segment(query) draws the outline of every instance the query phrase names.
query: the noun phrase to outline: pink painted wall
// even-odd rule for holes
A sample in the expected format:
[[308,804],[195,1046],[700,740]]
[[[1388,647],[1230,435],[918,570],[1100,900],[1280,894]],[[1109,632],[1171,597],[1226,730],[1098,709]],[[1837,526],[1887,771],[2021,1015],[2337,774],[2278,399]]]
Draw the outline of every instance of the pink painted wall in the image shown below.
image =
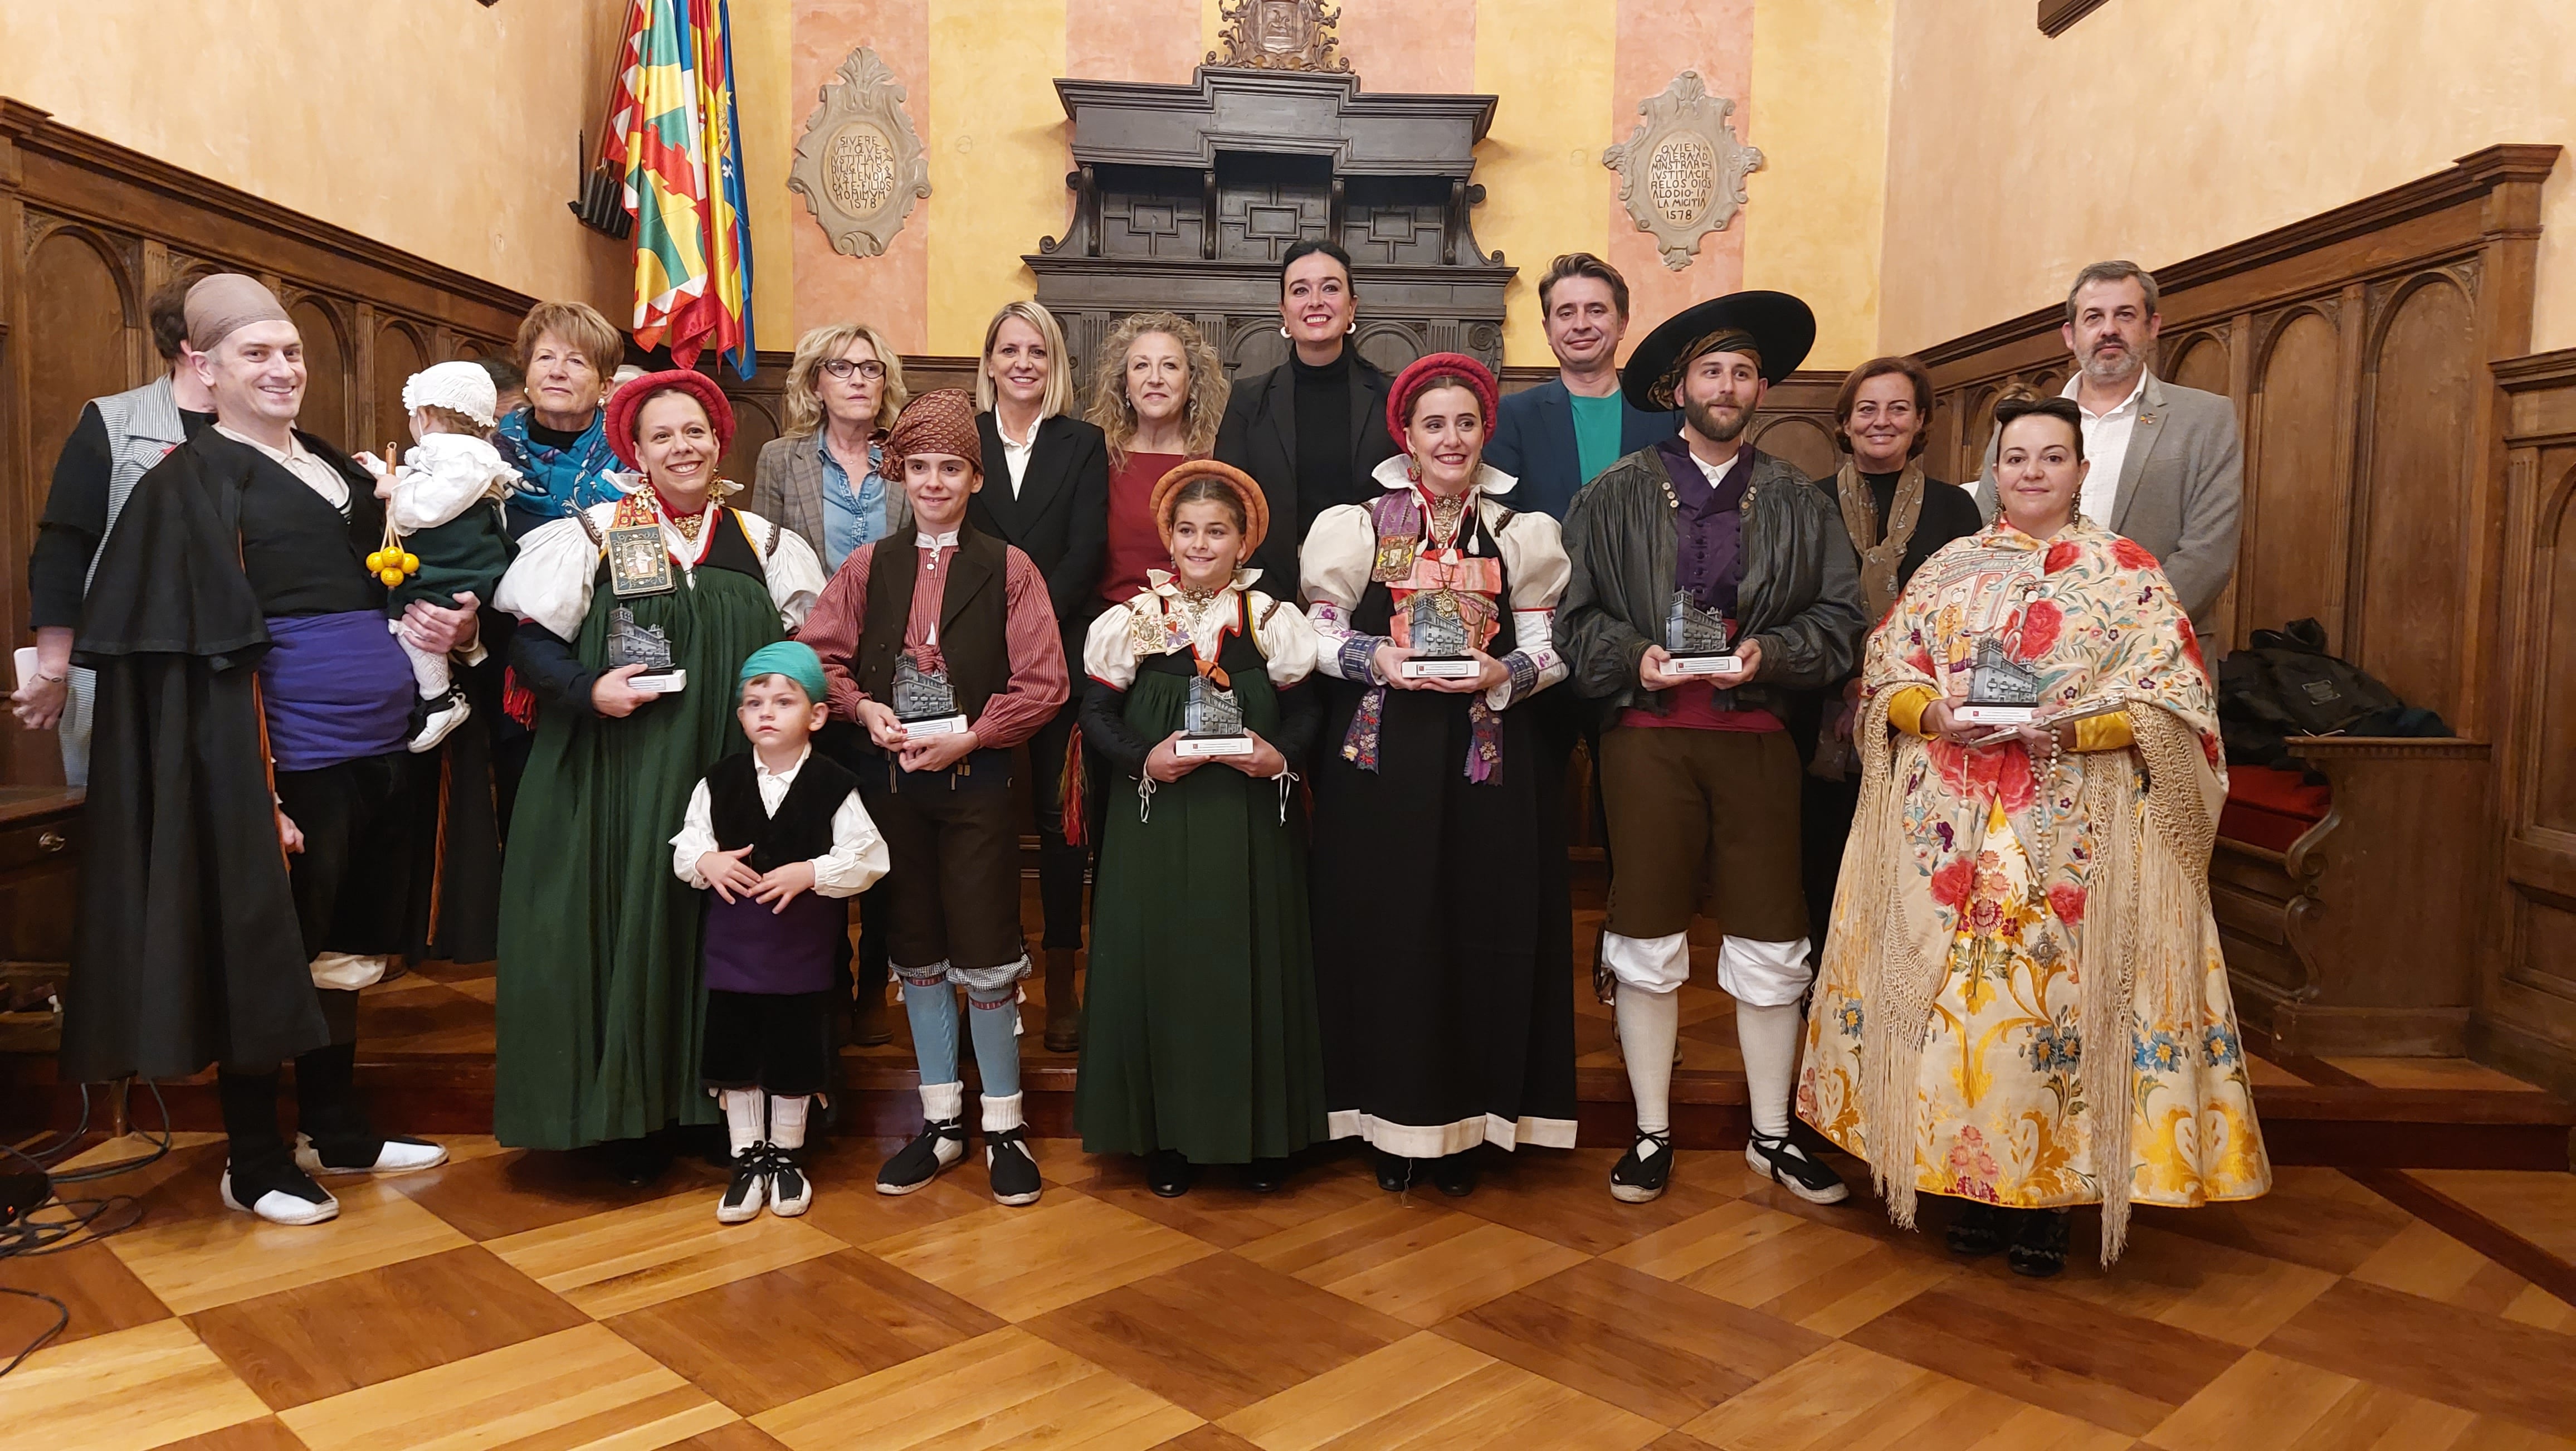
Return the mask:
[[[1713,94],[1735,98],[1737,135],[1758,148],[1751,72],[1754,30],[1754,0],[1617,0],[1617,42],[1610,132],[1614,142],[1626,142],[1640,122],[1638,103],[1663,91],[1681,70],[1696,70]],[[1756,200],[1723,231],[1705,236],[1689,268],[1678,272],[1666,269],[1653,236],[1640,230],[1619,200],[1612,178],[1609,260],[1631,284],[1633,326],[1643,329],[1696,301],[1740,289],[1743,280],[1745,232],[1763,199],[1755,182]]]
[[1476,13],[1472,4],[1438,4],[1428,0],[1364,0],[1343,5],[1336,30],[1340,54],[1349,59],[1365,91],[1404,93],[1456,93],[1474,90]]
[[1134,0],[1066,0],[1066,74],[1087,79],[1186,85],[1205,52],[1196,5],[1173,0],[1141,5]]
[[[795,293],[794,315],[800,330],[845,321],[864,321],[882,330],[902,353],[928,351],[928,201],[919,201],[884,256],[858,259],[836,254],[799,195],[791,219]],[[927,141],[935,134],[929,110],[929,64],[926,10],[915,0],[794,0],[792,19],[792,79],[796,107],[791,136],[801,138],[822,86],[835,78],[842,60],[860,44],[872,45],[907,90],[906,106]],[[790,349],[795,338],[762,338],[767,349]]]

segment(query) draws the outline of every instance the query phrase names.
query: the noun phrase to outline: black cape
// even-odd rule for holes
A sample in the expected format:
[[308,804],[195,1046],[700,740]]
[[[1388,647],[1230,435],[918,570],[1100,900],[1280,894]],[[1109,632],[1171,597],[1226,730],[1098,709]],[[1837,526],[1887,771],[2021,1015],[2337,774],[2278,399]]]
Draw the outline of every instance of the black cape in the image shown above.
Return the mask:
[[[277,835],[255,671],[269,643],[261,601],[242,568],[241,501],[261,454],[207,429],[145,473],[100,551],[74,659],[97,673],[92,773],[85,810],[79,912],[64,1005],[62,1075],[76,1081],[187,1076],[216,1061],[265,1066],[328,1043]],[[449,809],[444,846],[451,867],[438,914],[462,961],[490,955],[498,863],[484,730],[478,720],[457,733],[441,774]],[[355,570],[380,539],[384,516],[366,475],[327,442],[299,433],[305,446],[351,479],[350,558],[315,560],[315,568]],[[413,916],[425,938],[435,851],[424,851]],[[441,828],[437,812],[421,812],[425,832]]]

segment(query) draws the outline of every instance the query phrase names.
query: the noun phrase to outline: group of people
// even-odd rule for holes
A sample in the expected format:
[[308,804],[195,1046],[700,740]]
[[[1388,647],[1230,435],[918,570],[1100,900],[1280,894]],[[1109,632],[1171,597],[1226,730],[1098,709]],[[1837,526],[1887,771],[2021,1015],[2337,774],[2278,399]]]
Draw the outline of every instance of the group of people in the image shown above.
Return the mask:
[[[889,978],[911,1027],[924,1127],[879,1170],[880,1193],[912,1193],[968,1157],[967,1052],[991,1194],[1016,1206],[1043,1192],[1020,1093],[1021,983],[1043,971],[1046,1045],[1081,1054],[1073,1118],[1088,1151],[1139,1155],[1154,1192],[1178,1196],[1211,1164],[1273,1191],[1311,1144],[1364,1140],[1384,1189],[1472,1193],[1484,1149],[1575,1144],[1574,953],[1564,779],[1577,748],[1590,755],[1611,886],[1592,982],[1614,1014],[1637,1124],[1607,1186],[1624,1203],[1665,1193],[1675,1158],[1670,1093],[1695,917],[1716,927],[1711,979],[1732,998],[1750,1105],[1749,1167],[1812,1203],[1848,1196],[1817,1142],[1856,1155],[1903,1223],[1925,1192],[1960,1200],[1949,1243],[2043,1275],[2063,1264],[2070,1206],[2100,1202],[2107,1260],[2134,1205],[2240,1200],[2269,1186],[2205,885],[2224,762],[2198,634],[2234,560],[2237,442],[2226,402],[2152,377],[2155,281],[2126,262],[2087,267],[2068,296],[2068,394],[2001,404],[1977,492],[1925,475],[1932,380],[1911,358],[1872,359],[1836,395],[1839,475],[1819,481],[1750,442],[1764,395],[1804,361],[1816,323],[1794,296],[1741,291],[1663,320],[1620,363],[1630,299],[1619,273],[1588,253],[1558,258],[1536,288],[1558,377],[1507,397],[1476,359],[1436,352],[1389,376],[1358,355],[1349,257],[1307,240],[1280,267],[1282,366],[1229,383],[1207,337],[1176,313],[1131,315],[1101,343],[1085,412],[1059,325],[1034,301],[1006,305],[988,327],[975,388],[910,394],[884,335],[857,323],[807,333],[744,508],[719,470],[735,417],[705,374],[655,371],[606,390],[623,339],[587,306],[538,306],[507,365],[439,364],[405,390],[418,445],[398,461],[348,457],[294,426],[305,380],[293,322],[255,280],[221,274],[154,306],[169,379],[93,405],[67,444],[32,570],[41,668],[14,701],[84,757],[92,831],[62,1052],[74,1079],[221,1071],[231,1204],[292,1224],[337,1212],[318,1176],[429,1168],[443,1150],[375,1127],[353,1088],[355,991],[421,954],[497,956],[495,1135],[514,1147],[600,1150],[631,1183],[659,1174],[678,1126],[722,1124],[734,1169],[718,1217],[803,1213],[814,1193],[799,1157],[841,1036],[881,1043]],[[1022,825],[1034,825],[1043,926],[1035,962],[1019,921]],[[294,1060],[298,1134],[279,1128],[279,1067]],[[1982,710],[1988,676],[2020,686],[2018,715]],[[1020,751],[1035,822],[1012,813]]]

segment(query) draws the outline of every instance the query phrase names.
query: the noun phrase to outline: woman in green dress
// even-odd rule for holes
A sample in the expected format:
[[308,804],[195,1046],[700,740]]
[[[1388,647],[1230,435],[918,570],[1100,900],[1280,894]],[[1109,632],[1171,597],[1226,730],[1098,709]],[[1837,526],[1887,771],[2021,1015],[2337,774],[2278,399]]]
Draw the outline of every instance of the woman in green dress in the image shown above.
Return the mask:
[[1261,571],[1239,568],[1265,536],[1268,510],[1257,483],[1228,465],[1203,460],[1179,465],[1157,484],[1150,505],[1174,569],[1149,571],[1147,588],[1093,622],[1083,660],[1095,684],[1082,709],[1084,743],[1136,787],[1133,804],[1111,789],[1094,894],[1090,969],[1074,1115],[1087,1151],[1144,1154],[1149,1185],[1164,1198],[1187,1192],[1197,1164],[1248,1164],[1250,1187],[1268,1193],[1284,1181],[1287,1155],[1325,1137],[1326,1123],[1295,774],[1320,718],[1311,692],[1291,689],[1315,668],[1316,634],[1297,606],[1250,587]]
[[825,583],[813,551],[798,535],[720,502],[735,489],[715,472],[734,431],[733,412],[711,378],[669,370],[633,379],[610,400],[605,428],[618,457],[642,477],[623,499],[597,504],[528,533],[496,596],[520,620],[510,650],[515,677],[536,698],[536,736],[512,826],[500,915],[494,1132],[504,1145],[557,1150],[608,1143],[618,1176],[635,1185],[657,1177],[670,1155],[657,1130],[716,1120],[699,1078],[702,903],[671,874],[670,847],[694,784],[714,760],[745,747],[728,687],[744,658],[798,626]]

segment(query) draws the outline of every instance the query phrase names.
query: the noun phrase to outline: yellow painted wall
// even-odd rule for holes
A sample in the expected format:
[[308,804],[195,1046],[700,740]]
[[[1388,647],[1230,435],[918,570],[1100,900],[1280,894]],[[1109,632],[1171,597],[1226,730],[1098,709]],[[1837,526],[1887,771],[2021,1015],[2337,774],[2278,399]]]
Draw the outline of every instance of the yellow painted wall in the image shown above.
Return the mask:
[[1745,118],[1744,134],[1765,153],[1765,166],[1749,184],[1754,198],[1744,211],[1744,286],[1792,291],[1808,301],[1819,320],[1817,342],[1804,367],[1846,370],[1877,354],[1894,0],[1758,0],[1754,10],[1753,93]]
[[48,110],[64,123],[492,282],[543,297],[587,299],[620,317],[631,308],[631,253],[580,226],[564,206],[576,189],[576,131],[598,132],[624,9],[623,0],[515,0],[501,5],[341,0],[0,0],[0,93]]
[[1063,236],[1070,214],[1068,125],[1051,83],[1062,72],[1065,48],[1065,0],[929,0],[931,196],[926,204],[929,239],[929,348],[934,354],[976,354],[989,316],[1004,302],[1033,295],[1034,278],[1019,257],[1035,251],[1041,236]]
[[793,260],[789,229],[798,220],[813,225],[804,199],[786,188],[794,146],[814,99],[792,94],[792,33],[788,0],[731,0],[729,14],[747,208],[754,262],[753,335],[758,347],[770,350],[791,350],[795,339]]
[[1568,6],[1560,0],[1479,0],[1476,9],[1475,89],[1499,97],[1494,124],[1477,151],[1476,180],[1486,187],[1489,200],[1473,217],[1478,241],[1487,252],[1500,251],[1519,271],[1507,293],[1505,363],[1542,365],[1552,362],[1538,310],[1536,284],[1554,256],[1570,251],[1607,251],[1609,210],[1602,201],[1616,192],[1616,176],[1600,165],[1600,150],[1608,144],[1616,34],[1612,6]]
[[[1890,347],[1923,347],[2061,299],[2069,277],[2089,261],[2125,256],[2152,269],[2301,219],[2438,170],[2467,152],[2502,141],[2576,145],[2576,5],[2564,0],[2114,0],[2053,41],[2038,34],[2029,0],[1897,0],[1884,231],[1883,338]],[[2545,190],[2534,349],[2576,346],[2576,177],[2565,157]]]

